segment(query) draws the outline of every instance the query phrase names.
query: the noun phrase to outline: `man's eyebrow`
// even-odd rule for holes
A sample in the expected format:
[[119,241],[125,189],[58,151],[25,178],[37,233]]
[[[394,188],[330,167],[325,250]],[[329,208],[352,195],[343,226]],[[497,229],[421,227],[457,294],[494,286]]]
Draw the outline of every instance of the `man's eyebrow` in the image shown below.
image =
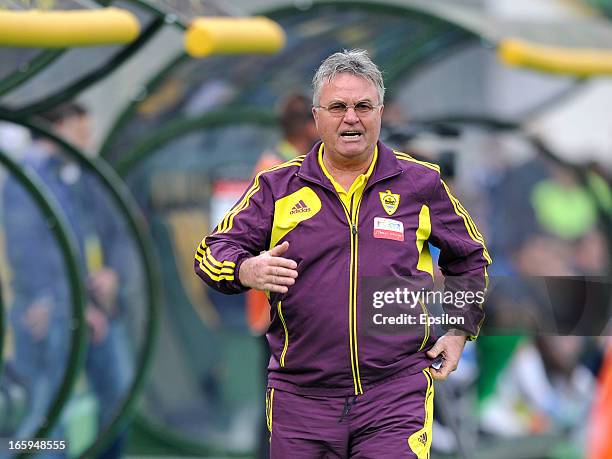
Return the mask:
[[[328,104],[335,103],[341,103],[346,105],[347,103],[346,101],[339,99],[333,99],[329,101]],[[358,104],[364,102],[373,103],[371,98],[365,98],[364,99],[360,99],[355,102],[355,104]]]

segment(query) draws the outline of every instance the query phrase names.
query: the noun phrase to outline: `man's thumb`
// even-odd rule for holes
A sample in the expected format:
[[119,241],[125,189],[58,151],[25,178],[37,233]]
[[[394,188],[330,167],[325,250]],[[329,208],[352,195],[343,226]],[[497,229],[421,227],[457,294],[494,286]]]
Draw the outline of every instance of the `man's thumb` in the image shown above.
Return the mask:
[[427,356],[430,358],[436,358],[442,351],[443,350],[441,345],[437,342],[436,342],[434,346],[428,351],[427,352]]
[[286,241],[281,244],[276,246],[269,251],[270,256],[279,256],[286,252],[289,247],[289,243],[290,242]]

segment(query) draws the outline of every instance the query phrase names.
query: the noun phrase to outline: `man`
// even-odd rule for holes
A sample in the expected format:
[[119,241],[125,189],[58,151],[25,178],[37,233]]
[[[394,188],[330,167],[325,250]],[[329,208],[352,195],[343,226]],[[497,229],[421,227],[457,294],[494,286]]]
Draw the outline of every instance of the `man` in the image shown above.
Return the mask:
[[[433,379],[444,379],[455,369],[467,337],[476,338],[484,314],[478,303],[452,312],[465,320],[461,329],[452,329],[434,343],[427,327],[420,334],[396,335],[366,333],[362,319],[369,309],[361,297],[366,279],[411,277],[431,279],[432,269],[427,242],[441,248],[439,263],[445,277],[467,275],[483,289],[489,257],[480,235],[469,216],[440,179],[438,167],[392,150],[378,141],[384,98],[382,75],[365,51],[355,50],[333,54],[322,63],[313,79],[314,94],[312,111],[321,140],[308,154],[258,174],[240,201],[229,211],[212,234],[203,240],[196,252],[195,270],[207,284],[225,293],[238,293],[251,288],[268,291],[273,316],[267,335],[272,357],[268,368],[267,415],[271,438],[271,458],[353,457],[358,458],[429,457],[433,403]],[[435,358],[444,356],[443,366],[430,367]]]
[[[132,372],[120,303],[120,279],[125,267],[126,238],[116,223],[116,217],[100,189],[100,183],[67,158],[58,144],[43,136],[36,136],[30,148],[24,153],[23,166],[38,177],[61,207],[78,244],[79,261],[87,283],[88,301],[85,314],[90,333],[86,364],[88,383],[97,397],[99,429],[107,426],[127,389]],[[15,343],[14,367],[26,383],[29,400],[28,414],[16,435],[29,437],[45,422],[43,418],[56,394],[64,372],[70,341],[69,312],[70,296],[62,257],[49,229],[31,199],[15,181],[8,180],[3,193],[4,207],[7,217],[5,224],[7,253],[12,276],[11,285],[14,297],[11,313]],[[76,103],[67,103],[41,116],[56,134],[83,151],[87,151],[91,139],[90,120],[84,108]],[[120,440],[106,450],[106,457],[120,457]],[[31,271],[35,259],[36,273]]]

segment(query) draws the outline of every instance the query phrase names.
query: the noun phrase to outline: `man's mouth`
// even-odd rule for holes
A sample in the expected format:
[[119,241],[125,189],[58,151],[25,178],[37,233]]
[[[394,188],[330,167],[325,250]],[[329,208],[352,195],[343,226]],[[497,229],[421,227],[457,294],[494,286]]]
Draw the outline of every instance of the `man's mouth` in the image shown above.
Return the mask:
[[361,136],[362,134],[361,132],[357,131],[346,131],[341,133],[341,136],[347,138],[357,138]]

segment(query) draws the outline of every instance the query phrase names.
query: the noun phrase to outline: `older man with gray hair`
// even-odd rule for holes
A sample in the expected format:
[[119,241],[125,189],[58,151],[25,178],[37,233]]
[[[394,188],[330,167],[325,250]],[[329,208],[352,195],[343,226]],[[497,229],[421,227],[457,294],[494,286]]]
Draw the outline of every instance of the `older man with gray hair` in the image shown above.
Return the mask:
[[[213,233],[202,240],[195,257],[195,272],[209,285],[224,293],[239,293],[251,288],[267,292],[271,309],[271,324],[266,334],[271,352],[265,410],[271,435],[271,458],[368,458],[429,457],[433,411],[433,379],[445,379],[456,367],[466,340],[476,338],[484,316],[480,303],[469,304],[451,312],[458,325],[436,340],[427,323],[398,331],[376,326],[382,312],[367,299],[373,280],[382,280],[375,288],[392,285],[397,279],[419,279],[418,285],[432,286],[433,268],[428,243],[440,248],[439,266],[446,277],[466,276],[484,289],[489,256],[482,238],[470,217],[441,179],[438,167],[393,150],[379,141],[384,95],[382,74],[363,49],[335,53],[324,60],[313,79],[313,115],[321,141],[309,153],[259,173],[237,204],[226,214]],[[425,304],[417,309],[429,318]]]

